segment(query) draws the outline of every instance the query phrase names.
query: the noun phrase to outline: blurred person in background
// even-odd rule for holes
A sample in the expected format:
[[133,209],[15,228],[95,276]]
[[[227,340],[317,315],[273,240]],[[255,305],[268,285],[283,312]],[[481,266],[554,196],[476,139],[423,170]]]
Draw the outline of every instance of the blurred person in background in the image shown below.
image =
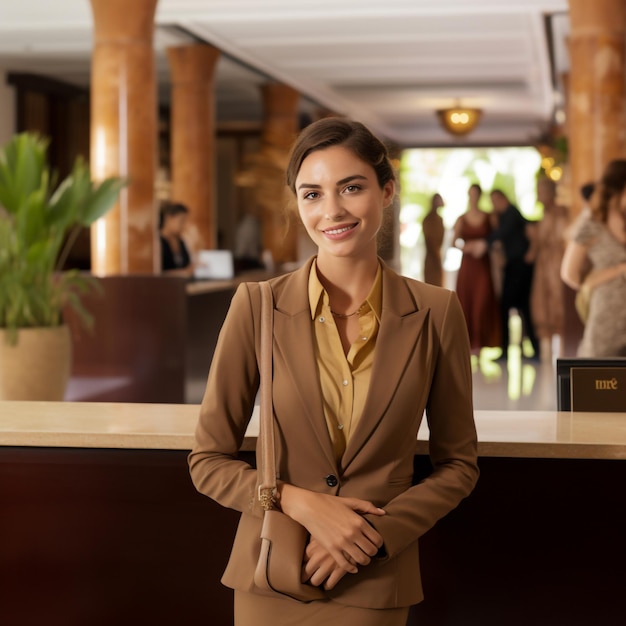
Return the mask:
[[442,257],[441,251],[443,243],[445,230],[442,217],[438,214],[438,209],[444,207],[444,202],[440,194],[437,193],[432,196],[430,210],[425,217],[422,223],[426,251],[424,265],[424,282],[438,286],[443,286],[444,280]]
[[561,267],[561,276],[564,282],[573,289],[582,291],[585,298],[584,312],[579,311],[585,322],[583,338],[578,350],[578,357],[603,357],[626,356],[626,316],[623,311],[626,300],[626,160],[613,160],[608,164],[590,199],[590,214],[578,220],[571,239],[567,245]]
[[163,274],[191,277],[194,269],[188,249],[182,237],[187,223],[189,211],[185,205],[178,203],[164,202],[160,211],[160,226],[159,230],[161,250],[161,270]]
[[554,336],[562,337],[564,313],[563,308],[563,293],[560,269],[565,247],[564,235],[569,221],[568,210],[556,202],[556,184],[550,178],[542,178],[538,181],[537,197],[544,210],[542,219],[528,225],[527,231],[531,244],[527,258],[534,263],[534,269],[531,293],[531,311],[535,332],[540,342],[542,360],[550,360],[552,353],[552,341]]
[[463,255],[457,278],[456,290],[466,319],[473,354],[478,355],[482,347],[497,347],[500,343],[500,323],[497,300],[494,289],[490,255],[486,246],[480,244],[489,236],[493,229],[490,215],[479,208],[478,204],[482,194],[482,188],[477,184],[472,184],[468,192],[469,201],[467,211],[457,219],[454,228],[454,245],[462,249]]
[[533,351],[532,360],[540,360],[540,345],[536,336],[530,310],[530,294],[532,283],[534,265],[529,256],[530,243],[526,232],[528,223],[517,207],[513,205],[502,190],[494,189],[490,195],[497,219],[497,224],[493,231],[484,240],[473,242],[471,248],[473,254],[478,255],[499,241],[505,259],[500,301],[502,355],[497,360],[507,360],[510,335],[509,328],[509,318],[511,309],[515,309],[521,318],[523,333],[530,341]]

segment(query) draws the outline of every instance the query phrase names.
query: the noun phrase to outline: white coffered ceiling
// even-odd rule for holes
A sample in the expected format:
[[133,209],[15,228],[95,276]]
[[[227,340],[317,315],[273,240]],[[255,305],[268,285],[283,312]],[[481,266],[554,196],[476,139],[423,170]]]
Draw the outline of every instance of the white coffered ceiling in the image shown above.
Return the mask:
[[[485,110],[480,126],[463,143],[484,144],[522,144],[534,142],[546,130],[559,103],[559,75],[568,68],[565,40],[568,31],[567,0],[158,0],[155,43],[162,97],[167,98],[168,73],[164,49],[194,40],[210,42],[224,52],[217,69],[217,108],[219,121],[261,118],[259,86],[270,78],[289,84],[303,93],[303,111],[317,106],[358,118],[389,139],[403,146],[447,145],[455,141],[438,126],[435,110],[458,102]],[[89,84],[89,60],[92,43],[92,18],[89,0],[0,0],[0,70],[37,73],[79,84]]]

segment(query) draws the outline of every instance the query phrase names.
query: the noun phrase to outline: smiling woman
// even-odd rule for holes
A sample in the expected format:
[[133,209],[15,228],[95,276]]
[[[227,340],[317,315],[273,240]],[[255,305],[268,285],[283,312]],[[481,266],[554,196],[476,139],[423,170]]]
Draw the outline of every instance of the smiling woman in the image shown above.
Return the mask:
[[[389,179],[381,189],[373,168],[357,157],[350,149],[338,145],[311,153],[303,162],[295,182],[298,208],[300,216],[307,232],[318,248],[318,268],[323,274],[325,265],[336,262],[335,257],[344,258],[349,257],[354,262],[369,263],[371,267],[377,266],[376,249],[376,237],[382,222],[382,210],[391,203],[394,191],[394,181]],[[362,302],[368,292],[354,295]]]
[[[270,280],[274,303],[273,362],[273,392],[278,484],[274,494],[275,506],[306,529],[309,538],[302,564],[302,581],[324,591],[322,599],[305,604],[255,587],[254,574],[259,552],[263,510],[257,498],[258,472],[236,454],[251,417],[259,382],[258,362],[260,307],[260,286],[246,283],[237,290],[218,340],[189,462],[192,479],[199,491],[225,506],[243,513],[223,583],[235,590],[235,625],[271,626],[337,624],[368,626],[405,626],[409,607],[422,599],[417,539],[472,491],[478,476],[467,329],[459,303],[454,293],[400,276],[377,257],[376,240],[384,210],[394,199],[395,177],[384,146],[362,123],[328,117],[305,128],[294,145],[287,170],[287,183],[296,197],[300,216],[318,254],[295,272]],[[414,442],[425,412],[429,424],[432,474],[413,486]]]

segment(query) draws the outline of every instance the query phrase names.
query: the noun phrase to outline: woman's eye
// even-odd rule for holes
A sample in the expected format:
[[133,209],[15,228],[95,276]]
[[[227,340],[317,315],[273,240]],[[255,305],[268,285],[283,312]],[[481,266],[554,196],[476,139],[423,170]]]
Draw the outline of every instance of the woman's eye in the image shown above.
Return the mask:
[[318,193],[313,191],[306,193],[303,195],[303,199],[308,200],[315,199],[318,197]]
[[345,187],[344,191],[348,192],[349,193],[353,193],[360,190],[362,188],[358,185],[349,185]]

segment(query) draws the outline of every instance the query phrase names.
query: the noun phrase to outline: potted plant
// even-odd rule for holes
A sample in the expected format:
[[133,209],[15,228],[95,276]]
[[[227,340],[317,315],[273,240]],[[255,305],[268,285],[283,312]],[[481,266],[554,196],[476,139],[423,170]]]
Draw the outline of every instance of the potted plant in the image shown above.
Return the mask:
[[72,307],[86,324],[90,323],[90,314],[81,306],[81,293],[98,285],[96,279],[75,270],[61,271],[72,245],[81,229],[90,225],[113,206],[125,182],[118,178],[110,178],[97,185],[92,182],[87,164],[80,157],[76,160],[70,175],[57,185],[47,159],[47,140],[31,132],[15,135],[0,151],[0,399],[23,400],[63,400],[72,361],[69,329],[64,325],[62,313],[65,307]]

